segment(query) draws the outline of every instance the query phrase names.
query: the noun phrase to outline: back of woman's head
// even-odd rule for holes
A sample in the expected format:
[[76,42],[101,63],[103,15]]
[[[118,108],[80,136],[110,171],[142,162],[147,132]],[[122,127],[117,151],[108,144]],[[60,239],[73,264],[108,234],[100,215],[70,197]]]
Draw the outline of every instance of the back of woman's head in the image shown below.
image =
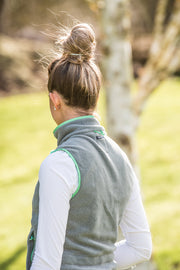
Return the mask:
[[101,84],[101,77],[100,72],[94,61],[95,45],[96,47],[95,36],[93,29],[87,24],[77,24],[72,28],[70,32],[60,39],[57,43],[60,48],[62,53],[61,57],[53,61],[49,66],[48,70],[49,74],[48,87],[49,92],[55,90],[63,97],[66,104],[70,106],[75,107],[86,109],[95,109],[97,101]]

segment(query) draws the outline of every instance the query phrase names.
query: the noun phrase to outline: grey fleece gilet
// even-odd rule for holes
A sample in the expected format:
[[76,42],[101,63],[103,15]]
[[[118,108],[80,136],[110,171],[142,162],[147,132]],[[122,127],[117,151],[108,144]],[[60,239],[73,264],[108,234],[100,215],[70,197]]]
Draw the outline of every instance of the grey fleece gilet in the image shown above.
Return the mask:
[[[72,119],[61,124],[55,129],[54,134],[58,141],[58,148],[54,151],[65,151],[73,160],[77,169],[79,181],[78,189],[72,197],[70,203],[70,209],[68,218],[64,248],[62,259],[61,270],[95,270],[101,269],[113,270],[117,267],[113,259],[114,244],[117,240],[118,226],[120,223],[124,209],[129,198],[133,179],[132,169],[125,155],[114,141],[105,135],[104,129],[94,117],[90,116],[85,116]],[[32,227],[28,239],[27,270],[29,270],[31,264],[37,231],[38,221],[39,181],[35,190],[33,200]]]

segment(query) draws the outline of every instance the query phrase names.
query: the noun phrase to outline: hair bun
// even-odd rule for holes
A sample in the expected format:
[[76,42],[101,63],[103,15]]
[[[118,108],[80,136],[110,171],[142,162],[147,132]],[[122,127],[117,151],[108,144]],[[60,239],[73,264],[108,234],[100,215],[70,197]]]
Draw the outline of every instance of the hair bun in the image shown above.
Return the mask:
[[96,43],[95,38],[95,34],[92,28],[87,24],[76,24],[72,29],[69,35],[63,38],[61,46],[62,46],[63,54],[67,59],[70,62],[77,64],[79,64],[85,61],[88,61],[94,58],[94,55]]

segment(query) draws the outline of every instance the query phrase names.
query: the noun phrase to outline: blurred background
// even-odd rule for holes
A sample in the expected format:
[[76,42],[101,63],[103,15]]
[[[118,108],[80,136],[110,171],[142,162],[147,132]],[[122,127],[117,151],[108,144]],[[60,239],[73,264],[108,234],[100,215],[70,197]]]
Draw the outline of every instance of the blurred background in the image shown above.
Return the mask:
[[63,26],[71,26],[78,22],[90,23],[94,28],[97,39],[97,52],[96,57],[103,74],[103,83],[98,110],[102,123],[106,128],[110,136],[114,138],[127,154],[133,165],[140,180],[143,199],[153,238],[153,255],[150,263],[141,265],[136,269],[151,270],[165,270],[180,269],[180,201],[179,197],[180,185],[180,138],[180,20],[180,0],[110,0],[41,0],[37,1],[13,0],[0,0],[0,214],[0,270],[14,270],[25,269],[26,247],[26,238],[30,227],[31,211],[31,203],[34,187],[38,178],[38,172],[40,164],[50,151],[56,147],[56,141],[52,134],[55,124],[50,117],[47,90],[47,64],[53,57],[54,42],[59,34],[59,29]]

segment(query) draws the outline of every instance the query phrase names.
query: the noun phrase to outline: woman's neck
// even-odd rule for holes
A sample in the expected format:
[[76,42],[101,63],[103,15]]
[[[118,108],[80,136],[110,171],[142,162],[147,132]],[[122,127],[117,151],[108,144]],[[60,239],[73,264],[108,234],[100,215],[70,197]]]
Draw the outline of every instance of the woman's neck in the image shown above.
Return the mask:
[[65,107],[64,105],[62,109],[61,107],[61,116],[58,122],[57,123],[58,125],[68,120],[79,117],[89,115],[94,115],[95,113],[95,111],[91,109],[87,110],[85,110],[81,108],[72,107],[65,105]]

